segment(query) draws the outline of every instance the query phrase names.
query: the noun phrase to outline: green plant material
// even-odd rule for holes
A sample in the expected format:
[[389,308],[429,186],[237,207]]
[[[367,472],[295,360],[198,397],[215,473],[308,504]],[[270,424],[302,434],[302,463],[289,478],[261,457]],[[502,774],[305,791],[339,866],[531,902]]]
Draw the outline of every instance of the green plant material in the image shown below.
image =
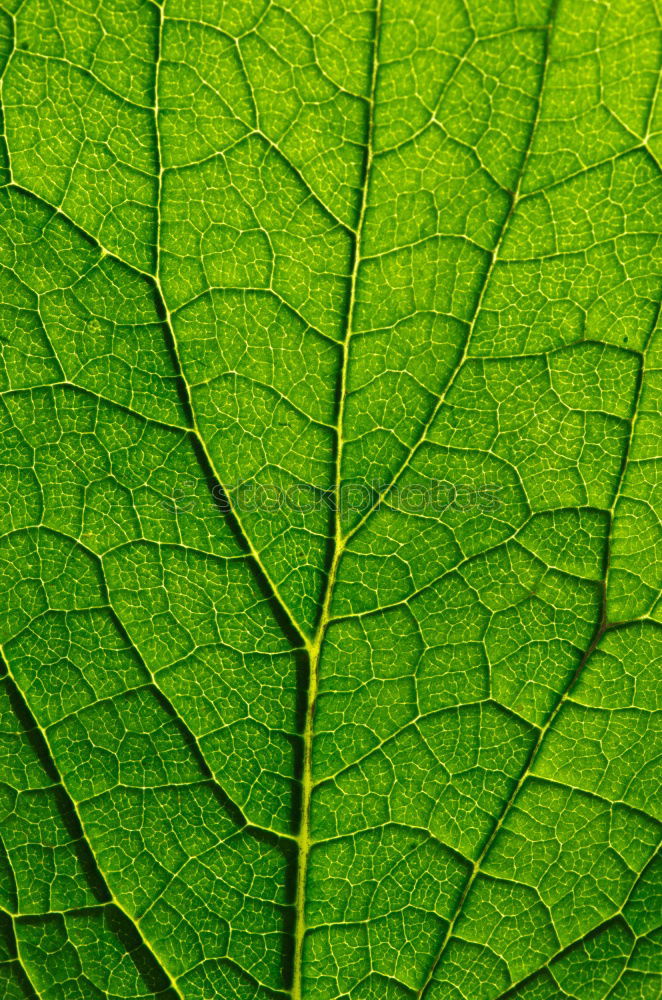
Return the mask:
[[2,124],[0,210],[0,333],[2,344],[0,791],[0,996],[15,1000],[649,1000],[660,997],[660,722],[661,611],[660,298],[662,291],[662,32],[655,0],[1,0]]

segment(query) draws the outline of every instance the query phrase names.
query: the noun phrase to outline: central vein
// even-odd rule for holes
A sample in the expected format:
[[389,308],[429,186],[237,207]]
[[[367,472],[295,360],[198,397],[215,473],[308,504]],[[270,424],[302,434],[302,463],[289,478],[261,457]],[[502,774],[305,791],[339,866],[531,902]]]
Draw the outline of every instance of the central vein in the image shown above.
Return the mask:
[[303,953],[306,924],[305,910],[307,877],[310,854],[313,843],[311,837],[311,806],[313,787],[313,748],[315,711],[319,684],[319,667],[325,635],[329,624],[331,603],[338,569],[346,541],[342,528],[341,489],[342,483],[343,430],[350,339],[354,331],[357,285],[361,256],[361,245],[368,197],[369,179],[372,166],[375,117],[375,97],[378,69],[378,52],[381,22],[382,0],[375,0],[373,40],[370,74],[367,133],[358,221],[355,233],[346,326],[338,379],[337,439],[336,443],[333,522],[333,553],[322,600],[322,609],[314,637],[308,648],[309,671],[303,739],[303,753],[301,787],[301,822],[297,839],[298,848],[296,883],[292,1000],[303,1000]]

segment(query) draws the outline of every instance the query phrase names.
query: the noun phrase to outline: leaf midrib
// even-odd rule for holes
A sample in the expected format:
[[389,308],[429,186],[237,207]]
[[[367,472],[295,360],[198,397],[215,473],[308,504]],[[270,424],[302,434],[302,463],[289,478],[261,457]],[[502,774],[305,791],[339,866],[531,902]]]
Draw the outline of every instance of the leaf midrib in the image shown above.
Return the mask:
[[350,342],[353,334],[357,302],[357,288],[361,257],[361,246],[366,214],[373,156],[375,117],[375,99],[379,66],[379,48],[381,25],[382,0],[375,0],[369,90],[367,97],[367,129],[357,226],[353,238],[352,268],[350,277],[345,329],[341,345],[342,350],[336,395],[337,400],[336,439],[334,471],[333,551],[321,603],[321,611],[314,637],[308,649],[309,659],[308,683],[303,738],[303,753],[301,787],[301,813],[298,840],[293,958],[292,1000],[303,1000],[303,964],[306,927],[306,891],[309,859],[313,843],[311,837],[311,811],[313,791],[313,751],[315,715],[319,684],[319,671],[325,636],[331,620],[330,611],[339,565],[347,540],[342,529],[341,492],[342,488],[343,430]]

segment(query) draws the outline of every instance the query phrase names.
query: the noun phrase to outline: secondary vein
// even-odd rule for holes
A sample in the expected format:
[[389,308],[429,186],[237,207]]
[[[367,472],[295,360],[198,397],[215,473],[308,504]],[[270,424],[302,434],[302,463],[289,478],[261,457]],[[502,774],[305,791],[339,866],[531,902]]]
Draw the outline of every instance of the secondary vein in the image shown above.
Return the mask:
[[180,1000],[185,1000],[175,981],[164,966],[144,935],[138,922],[132,917],[109,887],[92,845],[92,841],[86,831],[78,805],[68,790],[58,767],[46,730],[38,724],[14,676],[8,660],[2,652],[2,663],[5,669],[7,678],[34,728],[38,732],[50,765],[56,784],[60,787],[75,818],[95,866],[95,873],[103,890],[108,902],[112,903],[135,929],[143,946],[167,981],[170,988]]
[[634,400],[628,435],[609,513],[609,522],[604,559],[604,574],[602,586],[600,615],[590,642],[568,682],[560,694],[545,723],[540,730],[518,779],[502,808],[482,849],[469,874],[449,922],[448,928],[422,986],[416,995],[418,1000],[423,1000],[431,983],[453,935],[456,924],[463,912],[466,901],[479,873],[525,782],[530,775],[546,737],[572,693],[592,655],[610,626],[607,613],[607,590],[609,575],[611,547],[615,511],[622,489],[633,441],[642,391],[646,352],[656,329],[662,301],[653,319],[643,354]]

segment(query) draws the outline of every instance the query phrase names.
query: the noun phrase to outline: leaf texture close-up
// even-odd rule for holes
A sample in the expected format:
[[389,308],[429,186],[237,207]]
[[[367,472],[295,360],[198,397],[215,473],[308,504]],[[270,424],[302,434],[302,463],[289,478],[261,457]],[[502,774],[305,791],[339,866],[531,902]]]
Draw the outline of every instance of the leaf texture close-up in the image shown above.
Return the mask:
[[10,1000],[655,1000],[662,994],[661,750],[662,388],[662,8],[651,0],[0,0],[0,998]]

